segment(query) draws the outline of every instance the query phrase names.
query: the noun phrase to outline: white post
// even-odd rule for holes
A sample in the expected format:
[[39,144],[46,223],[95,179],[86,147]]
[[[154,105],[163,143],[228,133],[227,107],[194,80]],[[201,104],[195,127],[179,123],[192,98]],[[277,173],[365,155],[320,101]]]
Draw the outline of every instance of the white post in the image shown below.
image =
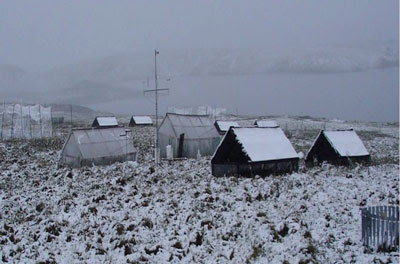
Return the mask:
[[173,150],[171,145],[167,145],[166,148],[166,155],[168,160],[173,160]]

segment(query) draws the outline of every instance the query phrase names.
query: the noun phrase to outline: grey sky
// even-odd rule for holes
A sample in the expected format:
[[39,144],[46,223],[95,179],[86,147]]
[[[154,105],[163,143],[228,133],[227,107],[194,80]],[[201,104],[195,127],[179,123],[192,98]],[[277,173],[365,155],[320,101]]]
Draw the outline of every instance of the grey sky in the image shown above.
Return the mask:
[[329,44],[361,45],[365,42],[392,40],[398,41],[398,25],[399,9],[397,0],[373,1],[264,1],[147,1],[130,1],[126,0],[110,1],[101,0],[59,1],[50,0],[28,1],[2,0],[0,4],[0,64],[15,64],[29,70],[36,69],[48,69],[56,65],[76,62],[81,60],[123,52],[147,51],[156,47],[160,49],[217,49],[221,48],[264,49],[269,52],[286,51],[293,48]]

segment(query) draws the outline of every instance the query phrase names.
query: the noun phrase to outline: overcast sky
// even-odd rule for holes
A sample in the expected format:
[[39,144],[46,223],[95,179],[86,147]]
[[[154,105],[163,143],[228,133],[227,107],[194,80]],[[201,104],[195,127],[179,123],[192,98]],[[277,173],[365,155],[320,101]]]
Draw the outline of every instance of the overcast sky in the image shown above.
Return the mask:
[[393,40],[398,41],[398,21],[399,13],[398,0],[372,1],[339,1],[293,1],[232,1],[184,1],[83,0],[69,1],[40,0],[36,1],[0,0],[0,64],[15,64],[27,69],[48,69],[56,65],[75,63],[81,60],[119,53],[147,51],[155,48],[162,49],[194,49],[198,48],[209,49],[264,49],[269,52],[279,52],[301,47],[336,44],[361,45],[366,42],[371,42]]

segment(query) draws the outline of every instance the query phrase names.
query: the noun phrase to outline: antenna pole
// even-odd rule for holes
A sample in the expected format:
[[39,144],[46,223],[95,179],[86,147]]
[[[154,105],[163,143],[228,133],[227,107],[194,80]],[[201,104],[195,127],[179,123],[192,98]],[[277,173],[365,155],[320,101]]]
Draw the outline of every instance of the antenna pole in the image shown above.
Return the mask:
[[21,138],[24,138],[24,134],[23,121],[23,116],[22,107],[23,103],[21,99],[20,109],[21,123]]
[[156,129],[155,149],[155,157],[156,169],[159,165],[160,161],[159,140],[158,121],[158,93],[162,91],[169,91],[169,89],[167,88],[159,89],[158,86],[157,64],[157,56],[160,52],[155,49],[154,52],[154,69],[155,85],[155,89],[149,90],[144,90],[144,94],[151,92],[155,92],[155,107]]
[[5,110],[6,112],[5,99],[4,102],[3,109],[2,118],[1,133],[1,139],[3,139],[3,134],[4,120]]
[[72,130],[72,105],[70,105],[70,133]]
[[30,104],[28,107],[28,111],[29,115],[28,113],[29,121],[29,128],[30,132],[29,130],[30,135],[31,140],[33,138],[32,133],[31,117],[30,106]]
[[13,104],[12,118],[11,123],[11,138],[13,138],[14,126],[14,116],[15,108],[15,104]]
[[157,54],[159,54],[159,53],[155,48],[155,58],[154,56],[155,62],[155,88],[156,106],[156,145],[156,152],[155,150],[156,155],[155,159],[156,163],[157,168],[159,164],[159,143],[158,124],[158,88],[157,69],[157,62],[156,57],[157,59]]
[[40,123],[40,137],[43,138],[43,131],[42,122],[41,107],[40,102],[39,105],[39,109]]

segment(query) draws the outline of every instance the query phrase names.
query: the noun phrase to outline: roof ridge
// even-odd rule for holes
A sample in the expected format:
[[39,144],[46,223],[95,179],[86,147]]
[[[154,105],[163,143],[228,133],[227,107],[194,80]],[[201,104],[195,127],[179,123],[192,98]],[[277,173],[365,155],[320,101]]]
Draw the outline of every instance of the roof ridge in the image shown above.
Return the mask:
[[191,114],[187,114],[171,113],[166,113],[166,115],[175,115],[184,116],[199,117],[210,117],[210,115],[201,115]]

